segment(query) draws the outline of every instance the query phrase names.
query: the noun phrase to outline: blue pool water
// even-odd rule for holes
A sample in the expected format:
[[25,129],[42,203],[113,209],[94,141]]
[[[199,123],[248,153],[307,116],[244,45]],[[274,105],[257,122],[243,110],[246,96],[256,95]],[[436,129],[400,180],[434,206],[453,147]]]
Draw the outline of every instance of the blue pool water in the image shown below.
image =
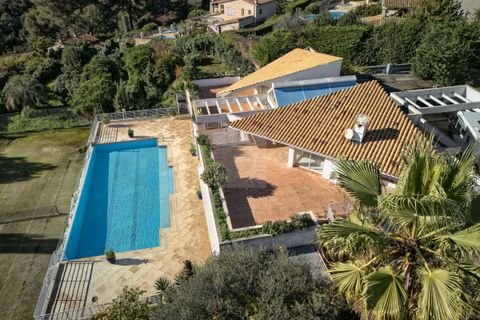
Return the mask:
[[337,20],[346,14],[344,13],[346,12],[340,11],[336,11],[330,10],[329,13],[331,17],[333,20]]
[[[343,11],[338,11],[330,10],[329,13],[332,20],[337,20],[344,15],[345,15],[345,12]],[[315,21],[319,14],[305,14],[307,15],[303,15],[303,18],[308,21]]]
[[77,207],[65,249],[66,259],[75,259],[99,255],[103,254],[106,249],[111,248],[116,252],[121,252],[160,246],[159,228],[170,227],[170,208],[169,197],[173,190],[173,175],[172,168],[168,166],[166,147],[158,147],[155,139],[146,140],[98,145],[94,146],[87,170],[84,185],[80,193]]

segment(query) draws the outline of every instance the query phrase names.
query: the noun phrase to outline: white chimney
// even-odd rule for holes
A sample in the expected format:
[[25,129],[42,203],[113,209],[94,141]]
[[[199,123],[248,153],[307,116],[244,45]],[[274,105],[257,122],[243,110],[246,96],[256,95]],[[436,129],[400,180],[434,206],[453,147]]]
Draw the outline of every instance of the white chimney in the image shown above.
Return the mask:
[[356,118],[355,123],[353,130],[351,129],[347,129],[345,133],[345,138],[354,142],[361,143],[363,140],[367,132],[367,129],[369,117],[367,115],[363,114],[359,114]]

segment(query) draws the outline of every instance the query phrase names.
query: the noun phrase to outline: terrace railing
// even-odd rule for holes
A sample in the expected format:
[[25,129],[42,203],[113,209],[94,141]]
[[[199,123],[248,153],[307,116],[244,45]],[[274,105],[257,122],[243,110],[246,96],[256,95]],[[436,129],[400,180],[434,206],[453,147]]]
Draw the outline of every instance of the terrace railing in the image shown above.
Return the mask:
[[[88,306],[82,308],[63,311],[61,312],[41,314],[33,318],[36,320],[49,320],[53,319],[78,320],[85,320],[90,319],[96,314],[105,310],[112,303],[108,303],[104,304],[100,304]],[[143,300],[146,301],[149,306],[153,306],[158,304],[162,298],[158,294],[145,297]]]
[[52,286],[55,280],[57,273],[58,265],[61,260],[63,252],[61,241],[60,240],[57,249],[53,253],[51,257],[47,271],[45,275],[43,283],[39,297],[37,301],[36,307],[34,313],[34,320],[46,319],[40,315],[44,314],[48,305],[51,295]]
[[157,109],[148,109],[140,110],[126,111],[111,113],[105,113],[97,115],[96,119],[101,121],[102,119],[116,120],[139,119],[152,118],[164,116],[171,114],[171,109],[165,108],[159,108]]

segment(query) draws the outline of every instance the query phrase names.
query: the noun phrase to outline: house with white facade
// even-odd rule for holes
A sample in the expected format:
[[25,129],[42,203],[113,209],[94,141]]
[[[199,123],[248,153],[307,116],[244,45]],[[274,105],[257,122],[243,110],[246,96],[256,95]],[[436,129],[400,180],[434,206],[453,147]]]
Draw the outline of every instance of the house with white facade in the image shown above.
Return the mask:
[[210,28],[217,33],[229,30],[235,30],[255,25],[274,15],[276,11],[276,0],[212,0],[210,3],[210,14],[207,19]]

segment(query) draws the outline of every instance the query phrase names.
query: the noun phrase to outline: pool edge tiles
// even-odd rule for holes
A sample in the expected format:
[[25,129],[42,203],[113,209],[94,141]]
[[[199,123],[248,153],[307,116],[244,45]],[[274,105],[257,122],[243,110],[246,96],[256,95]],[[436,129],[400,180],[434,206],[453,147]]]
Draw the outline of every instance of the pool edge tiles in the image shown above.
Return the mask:
[[116,252],[123,252],[158,247],[161,242],[159,230],[170,226],[170,198],[171,190],[167,187],[172,183],[171,168],[168,164],[166,146],[158,146],[157,139],[138,140],[106,144],[99,144],[94,146],[87,167],[83,186],[81,188],[77,204],[67,236],[64,255],[66,260],[72,260],[102,255],[106,249],[111,248]]

